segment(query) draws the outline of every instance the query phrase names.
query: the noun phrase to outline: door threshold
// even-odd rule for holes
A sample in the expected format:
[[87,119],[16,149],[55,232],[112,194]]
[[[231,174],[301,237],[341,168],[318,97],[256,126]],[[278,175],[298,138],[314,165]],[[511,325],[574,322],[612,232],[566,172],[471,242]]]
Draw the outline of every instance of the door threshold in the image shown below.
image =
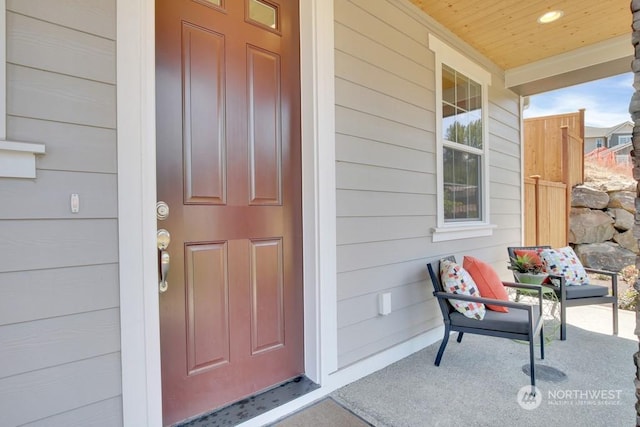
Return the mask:
[[222,408],[195,418],[175,425],[177,427],[205,427],[232,426],[240,424],[300,397],[321,387],[303,375],[260,393],[244,399]]

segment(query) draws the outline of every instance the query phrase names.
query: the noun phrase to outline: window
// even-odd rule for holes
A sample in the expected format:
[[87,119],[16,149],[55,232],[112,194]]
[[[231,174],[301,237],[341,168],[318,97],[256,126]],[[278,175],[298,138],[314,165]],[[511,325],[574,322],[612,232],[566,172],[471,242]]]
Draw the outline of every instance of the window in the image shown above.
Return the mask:
[[441,84],[442,92],[442,117],[443,171],[444,221],[449,222],[475,220],[481,220],[482,164],[483,147],[482,104],[482,90],[481,85],[459,72],[443,64]]
[[224,0],[193,0],[208,7],[222,11],[224,11],[225,7]]
[[278,12],[277,7],[260,0],[249,0],[249,19],[264,25],[269,28],[276,29],[278,28]]
[[620,135],[618,138],[618,144],[623,144],[630,143],[631,141],[631,135]]
[[490,235],[494,227],[489,222],[488,138],[487,125],[488,86],[491,78],[488,72],[430,34],[429,46],[435,53],[437,158],[437,226],[434,230],[433,240],[438,241]]
[[[10,141],[6,139],[6,58],[6,35],[2,43],[0,45],[0,91],[0,178],[36,178],[36,155],[45,154],[45,148],[44,144]],[[6,0],[0,0],[0,34],[7,34],[6,23]]]

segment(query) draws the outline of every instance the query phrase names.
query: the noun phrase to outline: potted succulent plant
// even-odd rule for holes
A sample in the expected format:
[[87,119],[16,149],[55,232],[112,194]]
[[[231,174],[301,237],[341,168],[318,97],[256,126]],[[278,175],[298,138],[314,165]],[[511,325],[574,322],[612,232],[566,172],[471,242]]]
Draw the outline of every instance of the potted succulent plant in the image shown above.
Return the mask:
[[540,284],[546,279],[547,275],[544,271],[543,265],[539,263],[535,263],[529,255],[523,254],[525,255],[518,255],[510,258],[510,263],[508,267],[509,269],[514,271],[514,275],[519,283]]

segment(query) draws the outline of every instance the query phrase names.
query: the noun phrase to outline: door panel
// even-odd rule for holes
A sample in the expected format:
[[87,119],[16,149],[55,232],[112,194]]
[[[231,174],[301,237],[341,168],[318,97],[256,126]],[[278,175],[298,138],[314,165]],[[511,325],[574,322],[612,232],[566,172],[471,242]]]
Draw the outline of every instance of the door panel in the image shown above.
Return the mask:
[[282,271],[283,257],[282,243],[281,239],[275,240],[251,241],[251,254],[252,328],[252,355],[279,347],[284,346],[284,296]]
[[259,3],[273,5],[277,29],[253,22],[249,17],[249,0],[156,0],[156,54],[157,170],[158,199],[169,203],[170,216],[158,225],[171,233],[169,287],[160,297],[160,313],[164,423],[170,424],[219,408],[303,373],[301,198],[299,93],[298,2],[290,0],[271,0]]
[[206,369],[230,362],[229,352],[230,348],[229,312],[228,303],[229,285],[228,281],[226,244],[186,245],[186,284],[187,298],[186,305],[188,374],[192,375]]
[[277,205],[281,203],[281,160],[280,103],[280,62],[277,55],[249,46],[247,52],[248,56],[249,122],[249,136],[251,187],[251,204],[266,204]]
[[226,165],[225,154],[226,148],[224,118],[224,71],[225,65],[224,36],[183,22],[183,52],[182,61],[183,77],[184,115],[185,203],[224,204],[226,200]]

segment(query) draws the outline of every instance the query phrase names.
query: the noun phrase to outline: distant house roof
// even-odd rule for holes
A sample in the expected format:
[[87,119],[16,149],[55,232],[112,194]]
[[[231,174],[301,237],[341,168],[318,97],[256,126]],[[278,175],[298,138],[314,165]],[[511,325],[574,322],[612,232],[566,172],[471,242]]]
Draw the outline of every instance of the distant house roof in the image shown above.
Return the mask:
[[609,128],[601,128],[597,127],[585,126],[585,138],[589,138],[604,137],[606,136],[606,132]]
[[631,142],[627,142],[629,143],[620,144],[606,150],[611,153],[616,153],[625,149],[629,148],[632,144]]
[[609,137],[611,135],[617,133],[631,133],[633,130],[633,123],[629,121],[626,121],[611,127],[606,128],[587,126],[585,126],[585,138]]

